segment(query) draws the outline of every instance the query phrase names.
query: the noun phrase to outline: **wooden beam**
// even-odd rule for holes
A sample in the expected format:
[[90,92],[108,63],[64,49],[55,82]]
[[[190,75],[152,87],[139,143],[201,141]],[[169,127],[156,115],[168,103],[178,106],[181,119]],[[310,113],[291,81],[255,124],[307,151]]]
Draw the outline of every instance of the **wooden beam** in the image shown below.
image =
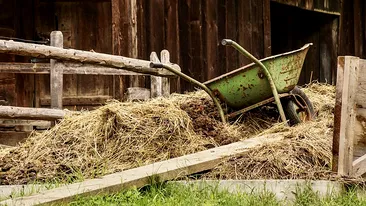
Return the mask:
[[58,109],[35,108],[20,107],[4,106],[0,106],[0,118],[7,119],[17,119],[38,120],[51,120],[62,119],[67,113],[67,111]]
[[[57,60],[51,59],[50,62],[51,67],[50,68],[50,86],[51,104],[51,108],[63,109],[62,108],[62,104],[63,84],[63,64]],[[51,34],[50,40],[51,46],[57,47],[59,48],[63,48],[63,35],[61,31],[52,31]]]
[[352,175],[358,177],[364,174],[365,172],[366,174],[366,154],[353,161],[352,166]]
[[[112,96],[104,95],[102,96],[86,96],[68,97],[63,97],[62,102],[63,105],[66,106],[85,105],[101,105],[105,104],[107,100],[109,100],[113,98]],[[51,100],[48,96],[48,98],[41,98],[40,101],[41,106],[48,106],[51,104]]]
[[[125,75],[123,76],[130,75],[145,75],[145,74],[128,71],[104,66],[83,63],[63,62],[64,66],[63,70],[63,74],[74,74],[97,75]],[[19,63],[13,62],[15,63],[0,63],[0,73],[16,73],[37,74],[50,74],[50,63]]]
[[[355,99],[358,80],[358,72],[359,58],[355,57],[346,56],[344,57],[342,56],[338,58],[338,70],[336,92],[335,124],[335,130],[333,140],[333,148],[338,145],[338,175],[352,175],[353,149],[354,127],[356,115],[355,111],[356,107]],[[337,159],[337,151],[333,150],[333,154],[333,158]]]
[[[143,60],[125,57],[93,52],[71,49],[65,49],[42,45],[33,44],[10,41],[0,40],[0,53],[13,54],[23,56],[28,56],[40,58],[50,58],[59,60],[74,61],[85,63],[89,63],[112,67],[141,73],[154,75],[159,76],[176,76],[168,71],[164,69],[160,69],[150,68],[150,61]],[[172,64],[173,67],[177,69],[180,67],[176,64]]]
[[3,201],[0,205],[29,205],[71,201],[76,197],[81,195],[83,196],[111,192],[117,192],[133,186],[141,187],[149,183],[149,180],[154,176],[161,181],[169,180],[207,170],[212,169],[228,157],[247,152],[254,148],[265,145],[265,144],[277,142],[284,139],[284,134],[271,134],[248,139],[235,143],[180,157],[167,160],[136,168],[113,174],[107,175],[97,179],[87,180],[83,182],[69,185],[42,192],[41,193],[26,197],[21,197]]

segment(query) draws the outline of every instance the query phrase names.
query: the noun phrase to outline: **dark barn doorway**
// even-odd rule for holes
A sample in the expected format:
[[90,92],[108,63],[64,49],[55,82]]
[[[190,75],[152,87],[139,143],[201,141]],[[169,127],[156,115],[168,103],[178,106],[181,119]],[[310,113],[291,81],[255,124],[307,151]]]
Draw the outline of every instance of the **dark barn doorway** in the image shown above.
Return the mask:
[[335,83],[336,74],[338,35],[338,16],[329,14],[311,11],[274,2],[271,2],[271,27],[272,55],[273,55],[301,48],[305,43],[313,43],[313,45],[308,52],[300,78],[299,85],[307,84],[311,81],[317,80],[321,82]]

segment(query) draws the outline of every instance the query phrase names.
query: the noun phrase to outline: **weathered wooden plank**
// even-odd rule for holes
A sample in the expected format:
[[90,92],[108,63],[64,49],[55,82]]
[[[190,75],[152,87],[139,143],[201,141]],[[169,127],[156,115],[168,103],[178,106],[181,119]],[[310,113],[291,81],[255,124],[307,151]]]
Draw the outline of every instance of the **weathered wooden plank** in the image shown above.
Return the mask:
[[146,88],[136,87],[130,87],[127,89],[126,96],[126,100],[129,101],[139,101],[146,100],[150,98],[151,94],[150,90]]
[[[364,134],[365,134],[366,130],[366,109],[364,108],[357,108],[356,111],[356,118],[354,126],[354,139],[353,143],[354,147],[353,158],[354,160],[366,154],[366,138]],[[361,93],[365,91],[362,91],[356,90],[359,92],[357,93]],[[358,75],[361,76],[363,75]]]
[[[226,3],[226,17],[225,15],[226,21],[226,37],[224,38],[232,39],[235,41],[238,37],[239,30],[238,30],[237,26],[238,16],[237,1],[233,0],[227,0]],[[231,47],[221,45],[219,46],[225,47],[226,51],[225,57],[226,59],[226,72],[229,72],[238,68],[238,61],[239,55],[241,55],[237,50]]]
[[326,0],[271,0],[271,1],[279,3],[297,7],[303,9],[329,14],[334,15],[340,15],[340,2],[342,1]]
[[[63,49],[49,46],[24,43],[9,41],[0,40],[0,53],[16,54],[19,55],[37,57],[47,58],[51,58],[59,60],[68,60],[86,63],[90,63],[102,65],[137,72],[159,76],[173,76],[175,75],[163,69],[156,69],[150,68],[150,61],[143,60],[130,58],[126,57],[86,51],[71,49]],[[177,68],[179,65],[172,65],[172,67]]]
[[324,17],[324,19],[327,18],[326,21],[320,28],[319,35],[319,53],[320,57],[319,58],[320,62],[319,66],[320,72],[319,71],[320,77],[320,81],[330,83],[332,83],[333,79],[332,78],[332,68],[337,66],[333,64],[335,64],[337,56],[337,44],[338,38],[337,34],[338,34],[337,30],[332,30],[335,29],[333,28],[338,29],[336,24],[335,26],[337,20],[331,20],[330,18]]
[[[63,84],[63,64],[60,62],[56,60],[51,59],[50,62],[50,82],[51,108],[55,108],[62,109]],[[58,31],[52,31],[51,34],[50,40],[51,46],[62,48],[63,48],[63,37],[62,32]]]
[[213,168],[214,167],[226,158],[231,156],[244,153],[254,148],[270,143],[277,142],[285,138],[283,135],[271,135],[266,135],[244,140],[239,142],[211,149],[156,163],[101,177],[101,178],[89,180],[46,191],[27,197],[21,197],[10,200],[6,200],[0,203],[0,204],[15,205],[29,205],[60,202],[66,202],[71,200],[80,195],[90,195],[109,192],[116,192],[133,186],[140,187],[148,184],[152,175],[162,181],[173,179]]
[[[80,5],[71,12],[76,13],[75,18],[70,20],[73,24],[73,29],[76,40],[75,44],[71,48],[83,50],[99,52],[109,54],[113,53],[111,48],[112,42],[111,13],[111,4],[108,2],[74,2]],[[113,77],[109,76],[104,76],[94,75],[90,76],[82,75],[77,75],[77,95],[112,95],[113,80],[112,82]],[[93,25],[89,23],[93,21]]]
[[[171,61],[180,64],[180,42],[181,40],[179,28],[179,17],[178,0],[170,0],[168,1],[164,1],[165,7],[166,15],[164,15],[165,20],[166,42],[165,46],[168,51],[169,51],[171,55],[170,54]],[[180,78],[175,78],[177,79],[170,79],[171,92],[179,92],[181,91],[180,84]]]
[[[165,97],[170,95],[170,79],[169,79],[165,77],[161,77],[162,79],[162,96],[166,96]],[[161,63],[168,64],[170,63],[170,54],[168,50],[162,50],[160,54],[161,59]]]
[[264,36],[263,34],[264,42],[263,40],[264,52],[264,57],[267,57],[271,56],[271,19],[270,4],[270,0],[263,0],[263,30]]
[[[153,76],[151,76],[151,87],[150,85],[151,91],[151,97],[153,98],[161,96],[168,96],[170,93],[170,82],[168,78],[159,77]],[[156,53],[154,52],[151,53],[150,58],[151,61],[155,62],[170,63],[170,55],[168,51],[167,50],[163,50],[160,55],[161,57],[161,62],[159,59]]]
[[[177,1],[179,2],[179,6],[178,7],[180,16],[179,17],[179,23],[180,37],[182,37],[180,43],[180,58],[181,62],[182,72],[190,76],[193,76],[190,72],[189,68],[192,68],[191,61],[190,50],[191,46],[191,42],[190,25],[189,26],[190,18],[190,1]],[[186,81],[181,79],[181,89],[182,91],[191,90],[193,89],[192,85],[190,84]],[[183,39],[184,36],[184,41]]]
[[[127,44],[123,44],[124,39],[126,43],[127,32],[128,30],[127,28],[123,28],[122,21],[123,16],[121,14],[121,8],[127,8],[125,7],[127,6],[123,5],[123,1],[117,0],[111,0],[112,20],[112,54],[117,55],[126,55],[127,53],[125,48]],[[124,99],[124,93],[128,86],[127,83],[128,78],[125,78],[121,76],[114,76],[113,79],[113,84],[114,82],[113,89],[114,87],[113,95],[115,99],[122,100]]]
[[202,24],[202,1],[193,0],[189,0],[190,8],[189,13],[190,11],[190,20],[189,24],[190,28],[190,40],[191,44],[189,50],[189,54],[191,63],[191,67],[189,69],[189,74],[197,80],[201,82],[205,82],[205,75],[206,71],[203,67],[203,46],[202,41],[203,43]]
[[[362,57],[363,51],[363,35],[361,30],[362,26],[361,15],[361,0],[353,0],[353,5],[354,25],[353,23],[354,31],[354,39],[353,37],[355,48],[355,56]],[[364,2],[363,0],[362,2]]]
[[252,0],[251,10],[252,20],[252,40],[251,38],[252,44],[252,55],[259,59],[263,58],[264,52],[264,45],[263,41],[264,37],[263,24],[263,0]]
[[67,111],[63,110],[56,109],[36,108],[19,107],[5,106],[0,106],[0,118],[7,119],[19,119],[40,120],[52,120],[61,119],[66,115]]
[[[137,25],[137,4],[136,0],[127,0],[127,9],[124,10],[128,12],[127,17],[128,15],[128,25],[131,25],[127,28],[129,29],[128,34],[128,42],[129,46],[128,51],[128,56],[134,58],[138,58],[138,50],[139,42],[138,44]],[[144,77],[135,76],[131,76],[130,79],[130,87],[144,87],[145,85],[145,81]]]
[[[18,1],[14,1],[15,6],[14,15],[14,20],[10,20],[14,22],[14,29],[16,32],[16,37],[24,39],[33,39],[35,33],[34,20],[33,15],[34,17],[34,9],[28,9],[33,7],[33,2],[29,1],[20,2]],[[18,106],[33,107],[34,93],[34,75],[30,75],[16,74],[16,85],[17,101],[16,105]],[[31,57],[16,56],[14,61],[21,62],[29,62]]]
[[[356,101],[355,99],[358,108],[365,108],[366,110],[366,75],[359,75],[358,79],[358,83]],[[362,59],[360,59],[359,62],[359,68],[360,74],[365,74],[366,70],[366,60]]]
[[[118,69],[97,65],[93,64],[75,63],[67,62],[63,62],[63,74],[73,74],[96,75],[121,75],[125,76],[132,75],[145,75],[145,74],[133,72],[125,70]],[[50,63],[0,63],[0,73],[14,73],[35,74],[50,74]]]
[[[162,78],[160,77],[155,76],[151,76],[151,84],[150,88],[151,98],[156,98],[154,97],[162,96],[162,86],[163,88]],[[155,62],[160,62],[160,61],[156,53],[157,52],[152,52],[150,56],[150,61]]]
[[203,1],[203,3],[205,27],[203,27],[204,31],[204,37],[205,35],[204,41],[206,41],[204,51],[205,67],[204,67],[207,71],[207,76],[205,77],[209,80],[219,76],[219,72],[217,67],[218,51],[219,40],[218,39],[218,29],[217,20],[218,16],[217,11],[217,6],[218,0],[213,0],[211,1]]
[[[355,109],[356,105],[355,102],[357,85],[358,75],[358,68],[359,58],[354,57],[345,56],[347,57],[338,57],[338,71],[336,91],[335,125],[335,129],[333,142],[333,146],[339,145],[338,154],[338,173],[341,175],[352,175],[353,149],[354,129],[356,114]],[[334,154],[334,158],[336,159],[337,154]]]
[[[16,105],[17,94],[16,89],[16,77],[14,74],[0,73],[0,101],[2,105]],[[0,21],[1,25],[6,25],[8,17],[7,17],[6,13],[9,12],[8,16],[9,15],[10,15],[13,10],[14,9],[10,9],[14,4],[15,6],[14,2],[3,2],[2,8],[3,7],[4,8],[4,12],[0,18]],[[0,35],[2,36],[11,37],[15,37],[15,31],[12,29],[6,29],[2,28],[1,30],[0,28]],[[5,62],[9,61],[10,62],[15,61],[15,57],[14,55],[10,55],[0,54],[0,60],[1,62]]]
[[[62,100],[62,104],[65,106],[86,105],[100,105],[100,106],[106,103],[106,101],[111,99],[114,97],[105,95],[99,96],[88,96],[90,95],[86,96],[68,97],[64,97]],[[51,99],[48,97],[44,97],[40,99],[40,105],[43,106],[49,106],[51,103]]]
[[366,174],[366,154],[361,157],[360,157],[354,161],[353,160],[352,169],[352,175],[356,177],[358,177],[364,174],[365,172]]
[[[238,30],[240,31],[238,35],[238,43],[244,48],[248,51],[251,52],[253,51],[252,30],[252,0],[247,0],[249,1],[238,1]],[[249,64],[251,61],[243,55],[239,55],[239,65],[242,66]]]

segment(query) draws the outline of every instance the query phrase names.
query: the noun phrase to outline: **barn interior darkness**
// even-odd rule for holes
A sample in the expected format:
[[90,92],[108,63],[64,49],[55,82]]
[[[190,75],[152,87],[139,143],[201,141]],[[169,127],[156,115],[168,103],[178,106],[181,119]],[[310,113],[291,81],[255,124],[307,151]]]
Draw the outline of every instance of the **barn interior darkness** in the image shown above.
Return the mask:
[[307,43],[313,43],[307,55],[300,78],[299,84],[304,84],[308,83],[312,80],[317,80],[324,82],[332,83],[334,80],[336,66],[338,34],[337,35],[338,21],[338,16],[317,12],[307,10],[274,2],[271,2],[271,29],[272,51],[272,55],[282,53],[300,48]]

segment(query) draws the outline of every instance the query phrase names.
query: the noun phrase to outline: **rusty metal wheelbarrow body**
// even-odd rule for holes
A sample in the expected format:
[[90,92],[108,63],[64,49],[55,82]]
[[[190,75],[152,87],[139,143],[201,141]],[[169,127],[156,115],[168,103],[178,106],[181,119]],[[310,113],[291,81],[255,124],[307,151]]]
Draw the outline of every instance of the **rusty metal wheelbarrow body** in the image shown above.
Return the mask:
[[235,116],[270,102],[276,102],[282,121],[286,122],[286,117],[279,98],[293,96],[297,105],[296,109],[300,109],[304,110],[308,109],[305,100],[301,96],[289,93],[294,89],[298,82],[304,61],[309,48],[311,44],[305,44],[302,48],[286,53],[270,57],[260,60],[257,59],[235,42],[228,39],[224,39],[221,44],[232,46],[244,55],[253,61],[253,63],[203,83],[201,83],[179,71],[174,70],[171,66],[158,63],[151,63],[151,67],[159,68],[163,67],[183,78],[199,86],[209,94],[218,108],[222,121],[227,121],[218,99],[237,111],[226,116]]
[[[258,64],[253,63],[213,79],[204,83],[207,87],[211,89],[217,98],[226,103],[231,107],[237,109],[241,109],[256,104],[273,96],[269,82],[266,78],[264,73]],[[284,54],[273,56],[260,60],[268,70],[273,80],[279,94],[289,92],[297,85],[305,58],[310,45],[308,44],[298,50],[289,52]]]

